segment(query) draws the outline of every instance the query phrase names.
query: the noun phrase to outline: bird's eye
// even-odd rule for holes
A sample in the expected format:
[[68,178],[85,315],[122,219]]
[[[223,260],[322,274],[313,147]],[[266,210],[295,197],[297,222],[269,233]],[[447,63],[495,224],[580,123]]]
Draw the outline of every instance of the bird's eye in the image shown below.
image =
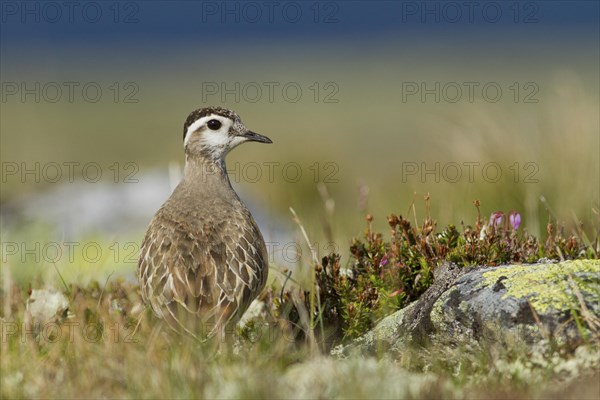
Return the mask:
[[221,128],[222,124],[220,121],[216,119],[211,119],[213,120],[209,120],[207,124],[208,128],[212,130],[217,130]]

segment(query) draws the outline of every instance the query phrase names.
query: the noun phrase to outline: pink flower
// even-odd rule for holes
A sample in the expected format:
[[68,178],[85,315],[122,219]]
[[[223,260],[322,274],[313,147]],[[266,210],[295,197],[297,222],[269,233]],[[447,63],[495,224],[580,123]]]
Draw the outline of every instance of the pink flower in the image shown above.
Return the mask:
[[519,227],[521,223],[521,218],[520,214],[515,211],[511,211],[509,214],[509,221],[511,226],[513,230],[517,230]]
[[490,217],[490,226],[494,226],[497,227],[501,224],[503,219],[504,213],[500,211],[495,211],[497,212],[493,212]]

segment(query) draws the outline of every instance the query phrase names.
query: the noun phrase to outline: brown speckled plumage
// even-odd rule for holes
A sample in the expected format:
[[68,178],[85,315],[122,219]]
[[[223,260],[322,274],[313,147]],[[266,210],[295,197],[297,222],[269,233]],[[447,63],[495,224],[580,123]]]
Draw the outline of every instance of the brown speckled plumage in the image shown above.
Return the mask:
[[[154,312],[176,330],[182,329],[198,337],[207,337],[236,322],[264,287],[268,271],[268,257],[264,241],[257,225],[248,210],[231,187],[226,171],[223,158],[232,147],[244,141],[251,140],[270,143],[270,140],[247,130],[233,111],[212,107],[193,111],[187,119],[184,128],[184,139],[189,126],[200,118],[216,115],[232,120],[231,127],[227,133],[212,132],[204,125],[190,134],[186,148],[186,163],[183,178],[170,197],[156,213],[149,226],[141,247],[138,272],[143,300]],[[219,157],[206,157],[208,143],[202,141],[206,135],[218,135],[231,139],[228,149],[219,149]]]

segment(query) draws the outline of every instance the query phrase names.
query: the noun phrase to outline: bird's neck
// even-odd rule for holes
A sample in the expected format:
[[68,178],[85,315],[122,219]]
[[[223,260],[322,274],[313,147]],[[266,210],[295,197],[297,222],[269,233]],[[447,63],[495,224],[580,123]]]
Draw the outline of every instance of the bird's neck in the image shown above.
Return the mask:
[[212,183],[216,184],[225,183],[230,187],[230,182],[228,177],[224,158],[213,158],[193,156],[186,153],[186,158],[184,170],[184,179],[190,182],[211,184]]

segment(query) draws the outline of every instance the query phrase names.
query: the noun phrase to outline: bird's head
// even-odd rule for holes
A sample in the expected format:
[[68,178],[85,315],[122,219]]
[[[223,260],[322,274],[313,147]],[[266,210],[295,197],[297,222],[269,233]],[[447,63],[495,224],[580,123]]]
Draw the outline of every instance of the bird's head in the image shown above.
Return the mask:
[[249,141],[253,141],[263,143],[273,143],[269,138],[251,131],[245,127],[240,118],[234,111],[219,107],[205,107],[193,111],[187,118],[185,122],[183,132],[184,148],[187,156],[198,157],[215,161],[223,160],[229,151],[240,144]]

